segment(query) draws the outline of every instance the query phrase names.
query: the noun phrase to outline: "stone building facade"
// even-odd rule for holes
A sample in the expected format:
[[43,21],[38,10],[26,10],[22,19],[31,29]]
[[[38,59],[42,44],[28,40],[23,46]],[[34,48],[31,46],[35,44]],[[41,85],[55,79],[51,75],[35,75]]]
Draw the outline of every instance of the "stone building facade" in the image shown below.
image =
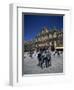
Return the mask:
[[49,30],[45,27],[44,27],[40,33],[39,31],[39,35],[38,33],[34,40],[35,46],[36,48],[41,47],[51,47],[51,45],[54,45],[54,47],[63,47],[63,32],[64,31],[55,29]]

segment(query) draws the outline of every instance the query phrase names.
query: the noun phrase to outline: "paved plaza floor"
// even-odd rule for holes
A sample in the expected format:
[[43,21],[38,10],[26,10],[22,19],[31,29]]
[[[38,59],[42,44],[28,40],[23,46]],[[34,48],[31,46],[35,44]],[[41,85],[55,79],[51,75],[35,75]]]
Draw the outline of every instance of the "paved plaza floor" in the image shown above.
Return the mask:
[[60,56],[56,55],[54,56],[53,54],[51,57],[51,66],[47,67],[49,68],[45,68],[41,69],[37,64],[38,64],[38,60],[36,56],[33,56],[33,58],[29,57],[26,53],[25,55],[24,62],[24,67],[23,65],[24,70],[24,74],[37,74],[50,73],[62,73],[63,71],[63,55],[61,54]]

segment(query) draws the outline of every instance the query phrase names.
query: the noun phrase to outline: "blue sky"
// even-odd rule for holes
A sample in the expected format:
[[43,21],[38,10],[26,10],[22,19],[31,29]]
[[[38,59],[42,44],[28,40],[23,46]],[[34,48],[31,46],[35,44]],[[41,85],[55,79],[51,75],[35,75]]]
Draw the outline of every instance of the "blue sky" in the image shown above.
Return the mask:
[[24,15],[24,19],[23,17],[24,21],[24,40],[28,41],[32,39],[41,31],[43,27],[47,27],[49,29],[55,27],[60,30],[61,29],[63,29],[63,16],[59,16],[55,15],[56,16],[52,15],[48,16],[49,15],[45,16],[47,15]]

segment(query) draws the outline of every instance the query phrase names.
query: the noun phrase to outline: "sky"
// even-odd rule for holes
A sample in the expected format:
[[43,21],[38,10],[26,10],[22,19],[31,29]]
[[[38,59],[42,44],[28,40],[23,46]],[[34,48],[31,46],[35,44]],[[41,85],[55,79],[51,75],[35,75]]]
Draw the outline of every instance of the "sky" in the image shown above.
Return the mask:
[[24,23],[24,40],[28,41],[33,39],[33,37],[34,39],[36,35],[41,31],[43,27],[47,27],[49,29],[54,28],[52,27],[56,27],[59,31],[60,30],[62,29],[63,31],[63,16],[54,15],[56,16],[52,15],[48,16],[49,15],[45,16],[47,15],[24,15],[24,19],[23,17],[24,21],[23,19]]

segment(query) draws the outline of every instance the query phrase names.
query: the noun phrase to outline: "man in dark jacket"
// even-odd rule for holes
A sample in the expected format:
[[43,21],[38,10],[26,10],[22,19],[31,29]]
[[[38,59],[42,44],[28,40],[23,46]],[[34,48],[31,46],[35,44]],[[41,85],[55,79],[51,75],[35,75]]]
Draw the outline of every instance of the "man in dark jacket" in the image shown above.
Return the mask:
[[42,53],[40,52],[39,51],[37,58],[38,56],[38,66],[41,66],[41,57]]

